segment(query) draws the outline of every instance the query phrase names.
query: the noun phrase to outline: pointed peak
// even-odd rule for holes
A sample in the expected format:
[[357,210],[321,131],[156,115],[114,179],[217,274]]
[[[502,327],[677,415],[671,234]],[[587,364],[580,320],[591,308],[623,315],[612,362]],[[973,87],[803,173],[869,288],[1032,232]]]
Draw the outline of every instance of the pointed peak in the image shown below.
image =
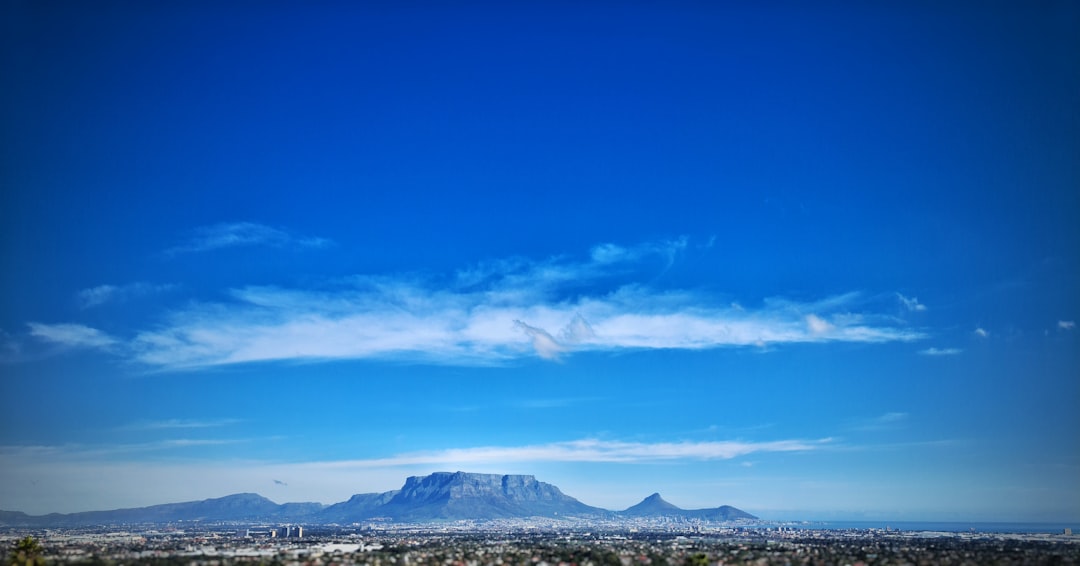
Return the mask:
[[623,511],[633,516],[648,516],[682,511],[678,507],[664,500],[659,493],[654,493],[644,499],[639,503]]

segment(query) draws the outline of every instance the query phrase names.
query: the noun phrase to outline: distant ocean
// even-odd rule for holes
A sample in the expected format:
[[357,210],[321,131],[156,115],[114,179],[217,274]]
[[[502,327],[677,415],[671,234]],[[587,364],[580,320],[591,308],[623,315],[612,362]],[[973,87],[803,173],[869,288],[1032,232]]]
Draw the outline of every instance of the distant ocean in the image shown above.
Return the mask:
[[887,528],[900,531],[927,531],[960,533],[965,532],[1000,533],[1061,534],[1065,528],[1071,528],[1074,533],[1080,535],[1080,523],[1018,523],[996,522],[930,522],[908,521],[808,521],[806,522],[789,522],[775,523],[777,527],[818,530],[871,529],[883,529]]

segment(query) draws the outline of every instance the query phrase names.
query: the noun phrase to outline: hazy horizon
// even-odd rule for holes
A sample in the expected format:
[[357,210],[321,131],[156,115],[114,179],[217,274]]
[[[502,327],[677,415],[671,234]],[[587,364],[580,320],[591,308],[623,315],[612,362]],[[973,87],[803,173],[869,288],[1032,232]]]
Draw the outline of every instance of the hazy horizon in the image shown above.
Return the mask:
[[1024,522],[1080,519],[1080,189],[1080,3],[1070,2],[870,6],[856,3],[379,3],[146,3],[112,0],[98,3],[10,2],[0,8],[2,151],[0,209],[0,509],[39,513],[123,508],[255,492],[276,501],[342,502],[353,494],[397,490],[407,476],[443,471],[531,474],[592,506],[623,510],[655,491],[682,508],[733,506],[758,515]]
[[[1040,520],[1024,521],[1012,521],[1000,519],[973,519],[962,514],[950,513],[916,517],[900,514],[855,512],[847,511],[824,512],[813,510],[778,510],[774,509],[752,514],[757,515],[759,521],[830,523],[863,523],[892,522],[898,524],[954,523],[959,525],[968,523],[989,524],[1039,525],[1061,527],[1080,523],[1080,518],[1075,517],[1044,518]],[[697,507],[683,505],[669,500],[660,492],[652,492],[628,504],[613,507],[593,504],[586,498],[578,497],[574,494],[562,492],[588,505],[616,512],[624,511],[646,500],[656,494],[660,495],[663,500],[685,510],[693,510]],[[328,506],[345,501],[313,501],[277,500],[255,493],[277,504],[292,503],[316,503]],[[230,493],[225,495],[193,500],[159,502],[154,505],[190,502],[224,498],[242,494]],[[110,511],[116,509],[82,509],[69,512],[74,513],[89,511]],[[719,507],[725,504],[703,507],[707,509]],[[431,473],[455,473],[446,470]],[[390,492],[399,490],[404,485],[399,485]],[[19,511],[10,509],[0,509],[0,511]],[[546,483],[543,478],[535,478],[541,482]],[[473,473],[463,470],[457,470],[457,472]],[[514,474],[492,474],[496,475],[516,475]]]

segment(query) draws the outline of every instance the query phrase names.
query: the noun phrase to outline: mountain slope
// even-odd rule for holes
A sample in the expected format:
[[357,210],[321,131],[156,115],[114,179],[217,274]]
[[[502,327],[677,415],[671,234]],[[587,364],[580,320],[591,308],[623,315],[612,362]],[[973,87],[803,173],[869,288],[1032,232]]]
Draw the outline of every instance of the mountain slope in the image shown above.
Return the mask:
[[307,517],[323,509],[323,505],[316,503],[291,503],[280,505],[257,494],[244,493],[199,501],[156,505],[147,507],[65,514],[7,516],[7,512],[0,514],[0,524],[17,525],[77,526],[134,523],[164,523],[180,521],[196,521],[293,520]]
[[401,491],[395,490],[390,492],[359,494],[353,495],[349,500],[328,506],[317,514],[317,518],[323,523],[349,523],[379,516],[378,509],[387,503]]

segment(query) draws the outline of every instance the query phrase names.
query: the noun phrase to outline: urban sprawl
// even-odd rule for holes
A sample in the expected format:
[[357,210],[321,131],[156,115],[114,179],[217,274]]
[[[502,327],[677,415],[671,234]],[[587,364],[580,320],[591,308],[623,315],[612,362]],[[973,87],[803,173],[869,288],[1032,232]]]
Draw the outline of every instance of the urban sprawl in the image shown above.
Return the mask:
[[718,523],[657,519],[612,522],[541,519],[516,519],[415,524],[372,521],[348,525],[296,525],[182,522],[165,525],[132,525],[70,529],[40,529],[10,528],[0,531],[0,537],[8,553],[6,564],[18,563],[13,548],[30,536],[41,550],[37,564],[174,564],[190,566],[222,566],[237,564],[412,566],[707,566],[727,564],[1080,564],[1080,537],[1065,530],[1055,534],[907,531],[889,528],[837,530],[816,528],[812,523],[771,524],[749,521]]

